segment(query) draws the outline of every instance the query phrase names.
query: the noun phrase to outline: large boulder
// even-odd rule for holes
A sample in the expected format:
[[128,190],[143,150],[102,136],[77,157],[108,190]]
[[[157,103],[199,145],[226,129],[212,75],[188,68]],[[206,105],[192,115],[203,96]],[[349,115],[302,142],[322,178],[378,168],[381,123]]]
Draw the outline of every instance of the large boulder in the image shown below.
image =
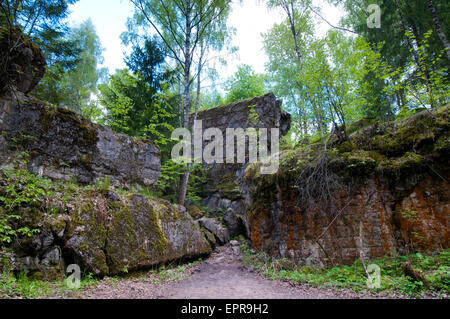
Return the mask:
[[26,96],[19,92],[0,97],[0,160],[0,167],[12,166],[18,154],[25,152],[30,156],[28,160],[28,169],[33,173],[56,180],[75,180],[82,184],[90,184],[100,181],[106,181],[113,186],[128,188],[133,185],[144,186],[149,186],[156,183],[160,174],[160,150],[150,141],[131,137],[115,133],[109,129],[90,122],[73,112],[66,109],[46,105],[42,102]]
[[231,237],[235,237],[241,235],[245,235],[247,234],[246,230],[245,221],[244,217],[236,213],[236,211],[231,208],[230,208],[224,213],[223,218],[224,223],[229,231]]
[[59,202],[58,195],[54,195],[38,208],[29,208],[20,210],[19,214],[22,218],[17,226],[39,229],[39,233],[30,238],[17,239],[12,247],[15,254],[14,262],[17,270],[26,271],[33,275],[48,279],[53,279],[64,274],[65,267],[70,264],[78,264],[83,272],[100,276],[117,274],[178,260],[196,258],[210,254],[212,249],[199,226],[189,215],[184,208],[177,208],[164,200],[153,200],[141,195],[130,195],[124,196],[108,190],[105,194],[86,191],[79,194],[68,195],[65,191],[62,195],[71,199],[57,210],[53,209]]
[[203,218],[199,220],[199,224],[208,231],[212,233],[215,237],[216,238],[218,243],[222,245],[227,244],[230,240],[230,235],[228,229],[222,226],[220,222],[218,220],[210,218]]
[[78,212],[79,214],[69,230],[67,243],[63,247],[88,269],[93,270],[95,274],[116,274],[126,271],[155,265],[184,258],[188,259],[209,254],[211,249],[198,226],[187,213],[184,209],[177,209],[167,202],[163,201],[153,201],[139,195],[134,195],[124,201],[110,202],[110,214],[104,218],[97,219],[98,211],[89,205],[82,207]]
[[0,94],[10,90],[15,89],[21,92],[27,93],[34,89],[45,74],[46,68],[46,59],[40,48],[33,44],[29,37],[25,35],[19,30],[15,28],[11,29],[5,28],[0,28],[0,55],[2,59],[0,63]]

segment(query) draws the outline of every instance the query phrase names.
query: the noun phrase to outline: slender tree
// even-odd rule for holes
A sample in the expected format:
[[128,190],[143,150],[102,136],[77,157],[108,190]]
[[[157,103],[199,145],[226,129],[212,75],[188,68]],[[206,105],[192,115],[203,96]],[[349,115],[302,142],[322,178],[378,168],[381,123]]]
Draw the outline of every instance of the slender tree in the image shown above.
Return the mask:
[[[209,39],[213,39],[211,32],[215,30],[211,26],[217,23],[222,23],[224,18],[228,16],[230,10],[231,0],[186,0],[182,1],[174,0],[167,1],[159,0],[130,0],[134,5],[136,9],[136,13],[134,19],[138,25],[150,27],[154,30],[164,43],[169,56],[182,68],[184,85],[183,94],[183,127],[188,128],[190,121],[191,101],[192,69],[194,62],[194,56],[200,49],[203,43],[208,43]],[[181,182],[179,199],[178,204],[184,205],[189,177],[188,169],[184,174]]]
[[445,48],[447,56],[447,58],[450,62],[450,43],[444,31],[443,30],[436,8],[432,0],[427,0],[428,7],[430,11],[435,29]]
[[301,31],[299,28],[299,24],[297,20],[301,20],[304,16],[309,14],[309,8],[311,5],[311,0],[268,0],[268,4],[269,8],[280,7],[283,9],[287,16],[288,21],[291,32],[294,40],[295,47],[295,51],[297,55],[298,61],[301,65],[303,56],[302,56],[300,39],[301,35]]
[[106,81],[108,70],[101,66],[103,62],[103,49],[94,25],[90,19],[84,22],[71,28],[63,40],[72,43],[78,52],[77,58],[72,67],[68,69],[63,68],[60,64],[52,64],[48,69],[49,71],[33,93],[38,98],[47,102],[70,109],[84,115],[92,120],[96,120],[101,113],[96,103],[91,97],[97,93],[97,85]]
[[[298,76],[302,71],[304,57],[307,53],[308,47],[314,32],[310,11],[308,8],[312,1],[286,0],[270,0],[268,3],[269,8],[281,7],[286,14],[285,20],[279,24],[275,24],[270,31],[263,35],[264,39],[264,46],[269,58],[269,63],[267,64],[274,90],[278,96],[284,97],[286,101],[285,106],[294,116],[296,120],[295,126],[297,126],[301,135],[308,135],[308,122],[307,124],[308,111],[304,106],[305,95],[300,90],[301,86],[298,80]],[[316,117],[320,119],[320,112],[315,112]]]

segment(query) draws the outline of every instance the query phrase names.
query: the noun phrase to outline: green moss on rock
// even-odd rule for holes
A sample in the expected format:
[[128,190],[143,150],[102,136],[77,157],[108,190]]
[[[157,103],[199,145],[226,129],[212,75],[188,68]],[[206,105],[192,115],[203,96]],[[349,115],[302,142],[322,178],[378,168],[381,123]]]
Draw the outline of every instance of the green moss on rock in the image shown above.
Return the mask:
[[360,130],[369,126],[374,125],[378,122],[374,119],[363,118],[363,119],[353,123],[348,127],[347,132],[350,135]]
[[345,142],[341,144],[338,148],[339,152],[342,153],[348,153],[355,149],[355,145],[353,143],[349,141],[345,141]]
[[377,169],[380,173],[386,174],[397,175],[401,173],[407,173],[414,174],[420,171],[424,166],[424,160],[422,156],[416,153],[408,152],[403,157],[392,159],[387,159],[382,161],[379,165]]
[[108,255],[111,260],[110,266],[112,273],[120,273],[124,267],[129,267],[129,265],[152,265],[160,262],[161,258],[167,250],[169,244],[161,227],[162,224],[160,220],[162,213],[162,207],[153,203],[148,199],[142,196],[134,195],[129,199],[122,202],[121,207],[114,212],[111,224],[108,229],[108,239],[106,249]]
[[72,212],[71,217],[71,222],[67,234],[64,236],[69,239],[66,244],[66,248],[69,248],[72,253],[84,262],[86,268],[97,275],[103,275],[108,274],[109,270],[107,265],[106,256],[103,250],[105,246],[107,235],[107,231],[103,218],[99,214],[99,210],[94,206],[93,202],[86,200],[82,200],[82,202],[78,204],[79,209]]
[[45,133],[51,129],[53,121],[60,118],[62,122],[72,123],[78,127],[78,131],[82,135],[80,136],[81,142],[86,144],[91,145],[95,144],[98,140],[98,134],[97,130],[92,123],[89,122],[76,113],[70,110],[59,107],[44,105],[43,108],[43,113],[41,122],[42,124],[42,132]]
[[195,220],[197,220],[203,217],[204,213],[201,210],[201,209],[196,206],[187,206],[186,209],[190,216]]
[[90,154],[82,154],[80,158],[80,161],[83,166],[87,169],[91,169],[92,157]]

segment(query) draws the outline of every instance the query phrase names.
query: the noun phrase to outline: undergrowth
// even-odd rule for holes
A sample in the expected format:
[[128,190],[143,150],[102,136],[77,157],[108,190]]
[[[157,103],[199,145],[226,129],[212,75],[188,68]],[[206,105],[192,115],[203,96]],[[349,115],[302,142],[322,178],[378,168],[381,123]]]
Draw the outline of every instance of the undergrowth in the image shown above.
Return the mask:
[[0,273],[0,299],[31,299],[44,298],[52,296],[58,296],[69,292],[73,293],[80,292],[89,287],[94,287],[98,284],[99,280],[93,277],[92,274],[88,274],[81,279],[80,284],[80,288],[76,289],[72,289],[67,287],[64,280],[52,282],[34,279],[33,277],[29,277],[26,273],[15,274],[8,269],[7,269]]
[[102,283],[115,287],[120,283],[125,283],[129,280],[133,281],[138,280],[144,283],[149,283],[157,286],[172,282],[183,280],[189,277],[192,269],[202,261],[200,259],[196,261],[180,265],[179,264],[165,265],[155,268],[151,270],[136,272],[121,276],[104,277],[103,279],[97,278],[90,273],[86,275],[81,279],[79,288],[69,288],[66,284],[64,280],[52,282],[37,280],[24,274],[15,275],[12,271],[6,270],[0,273],[0,299],[28,299],[47,298],[52,296],[57,297],[65,296],[70,297],[80,297],[89,289],[94,289]]
[[293,283],[305,283],[320,287],[327,287],[348,289],[358,292],[369,292],[376,293],[387,292],[419,297],[424,293],[434,293],[438,295],[448,295],[450,291],[450,249],[431,255],[423,255],[419,253],[409,256],[412,266],[423,273],[430,284],[429,288],[425,287],[423,283],[415,281],[405,275],[401,266],[408,261],[408,256],[387,257],[369,263],[379,266],[381,270],[381,277],[380,288],[370,289],[367,284],[368,280],[361,261],[357,261],[351,266],[341,266],[329,269],[310,266],[298,266],[286,259],[274,259],[264,253],[253,254],[247,245],[242,245],[241,249],[244,256],[244,264],[253,268],[264,276],[272,280],[286,280]]

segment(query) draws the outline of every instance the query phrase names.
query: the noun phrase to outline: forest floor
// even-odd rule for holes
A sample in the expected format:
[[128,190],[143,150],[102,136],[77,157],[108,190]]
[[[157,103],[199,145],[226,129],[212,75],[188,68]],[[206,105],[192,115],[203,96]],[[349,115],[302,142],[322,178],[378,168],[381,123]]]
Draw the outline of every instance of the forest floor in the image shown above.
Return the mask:
[[78,291],[66,291],[61,294],[55,295],[49,298],[104,299],[361,299],[384,298],[402,298],[402,296],[383,294],[357,293],[350,290],[331,288],[317,288],[308,284],[300,283],[295,284],[287,281],[269,280],[243,264],[239,248],[229,244],[223,247],[219,247],[209,259],[166,271],[150,272],[143,275],[131,275],[126,279],[108,278],[101,280]]

